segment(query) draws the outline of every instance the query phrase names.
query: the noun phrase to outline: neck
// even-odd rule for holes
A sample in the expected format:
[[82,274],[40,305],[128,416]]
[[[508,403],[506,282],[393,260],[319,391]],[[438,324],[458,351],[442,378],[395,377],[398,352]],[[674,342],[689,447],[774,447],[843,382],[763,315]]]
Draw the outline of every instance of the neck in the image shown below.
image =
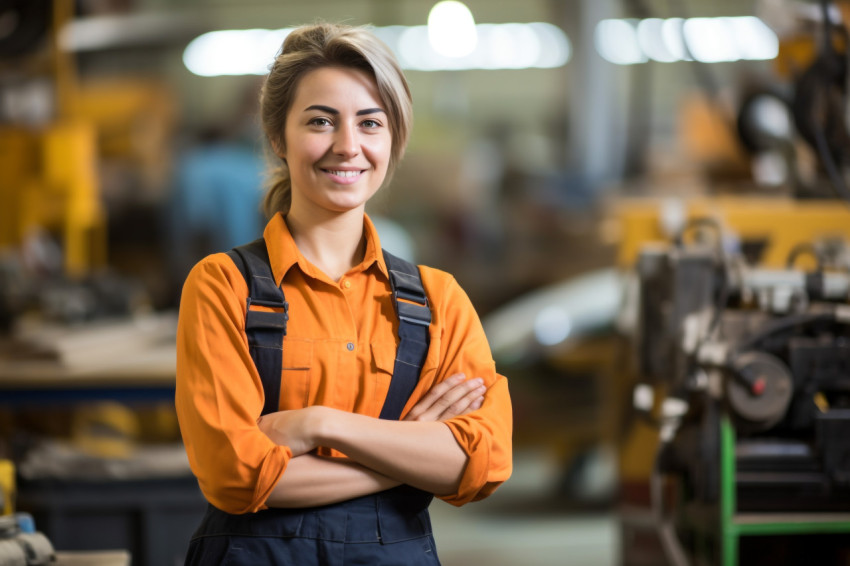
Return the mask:
[[292,209],[286,217],[286,222],[297,247],[304,257],[334,281],[338,281],[347,272],[362,261],[366,251],[366,241],[364,235],[364,210],[354,210],[341,214],[316,218]]

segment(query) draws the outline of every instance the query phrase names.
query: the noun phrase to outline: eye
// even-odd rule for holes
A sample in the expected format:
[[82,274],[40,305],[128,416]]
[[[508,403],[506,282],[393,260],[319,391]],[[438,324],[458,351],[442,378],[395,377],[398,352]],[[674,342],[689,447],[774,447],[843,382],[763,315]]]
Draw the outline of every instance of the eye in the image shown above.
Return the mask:
[[362,122],[361,123],[362,126],[366,128],[372,129],[373,128],[378,128],[382,126],[382,124],[376,120],[371,119],[367,119]]
[[331,126],[332,124],[330,120],[324,117],[317,117],[312,119],[308,123],[309,125],[323,127],[327,126]]

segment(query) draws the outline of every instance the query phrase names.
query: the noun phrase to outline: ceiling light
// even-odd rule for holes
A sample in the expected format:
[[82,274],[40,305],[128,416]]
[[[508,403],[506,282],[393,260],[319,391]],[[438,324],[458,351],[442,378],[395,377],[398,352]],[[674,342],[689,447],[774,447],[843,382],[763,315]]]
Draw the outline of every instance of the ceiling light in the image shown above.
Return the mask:
[[461,2],[453,0],[444,0],[434,5],[429,13],[427,30],[430,44],[434,50],[441,55],[452,58],[465,57],[474,51],[478,40],[474,19],[468,7]]

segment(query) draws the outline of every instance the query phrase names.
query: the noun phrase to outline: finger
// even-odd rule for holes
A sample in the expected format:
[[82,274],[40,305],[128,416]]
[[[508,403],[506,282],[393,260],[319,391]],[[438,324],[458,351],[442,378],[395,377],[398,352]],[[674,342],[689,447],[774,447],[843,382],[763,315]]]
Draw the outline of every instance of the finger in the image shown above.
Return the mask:
[[449,405],[461,397],[473,387],[466,379],[465,374],[456,374],[431,388],[426,396],[421,399],[405,418],[405,420],[436,421],[440,414],[444,412]]
[[437,419],[441,419],[446,412],[456,414],[468,405],[471,400],[483,393],[479,392],[471,398],[466,398],[483,385],[483,381],[480,377],[464,382],[452,388],[435,401],[429,411]]
[[445,413],[444,416],[439,419],[442,421],[446,421],[455,417],[461,417],[468,414],[481,408],[484,403],[484,397],[485,396],[481,395],[473,400],[466,408],[455,415],[450,415],[449,413]]
[[417,420],[433,406],[435,402],[453,388],[465,381],[466,377],[464,373],[458,373],[453,375],[432,387],[424,397],[418,401],[405,418],[404,420]]
[[483,403],[486,387],[482,385],[472,390],[449,406],[439,415],[437,420],[447,420],[455,417],[464,415],[480,408]]

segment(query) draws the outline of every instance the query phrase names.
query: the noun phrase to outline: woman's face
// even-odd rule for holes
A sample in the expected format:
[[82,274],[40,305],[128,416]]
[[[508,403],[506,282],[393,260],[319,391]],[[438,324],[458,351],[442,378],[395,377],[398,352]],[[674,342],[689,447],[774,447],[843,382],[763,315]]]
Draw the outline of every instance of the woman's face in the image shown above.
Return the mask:
[[367,73],[358,69],[339,67],[324,67],[308,73],[301,79],[285,122],[284,146],[278,153],[288,164],[292,186],[292,206],[289,213],[322,212],[341,213],[364,208],[366,203],[376,192],[385,178],[390,157],[392,142],[387,115],[374,79]]

